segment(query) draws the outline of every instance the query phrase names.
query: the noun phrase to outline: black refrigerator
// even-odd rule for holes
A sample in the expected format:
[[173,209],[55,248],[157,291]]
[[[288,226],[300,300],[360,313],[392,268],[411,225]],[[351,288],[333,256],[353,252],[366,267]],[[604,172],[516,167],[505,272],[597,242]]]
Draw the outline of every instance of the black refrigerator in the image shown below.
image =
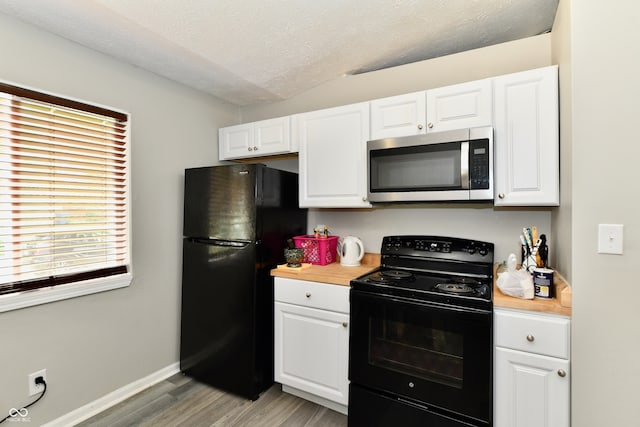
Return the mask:
[[306,233],[307,211],[298,207],[298,175],[257,164],[240,164],[189,169],[185,169],[180,365],[181,371],[192,378],[220,389],[253,400],[273,383],[273,282],[269,271],[284,261],[283,251],[289,238]]

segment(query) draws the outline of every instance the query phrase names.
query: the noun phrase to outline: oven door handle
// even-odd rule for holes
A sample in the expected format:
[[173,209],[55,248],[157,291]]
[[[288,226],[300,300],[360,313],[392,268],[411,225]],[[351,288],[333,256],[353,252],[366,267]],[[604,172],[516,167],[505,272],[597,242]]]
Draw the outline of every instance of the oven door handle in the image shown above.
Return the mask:
[[428,308],[441,311],[456,312],[472,315],[487,315],[492,316],[492,310],[486,310],[469,307],[462,307],[454,305],[418,299],[401,297],[394,295],[373,293],[351,289],[350,298],[352,304],[354,298],[362,298],[375,301],[381,303],[386,303],[390,302],[409,305],[416,308]]

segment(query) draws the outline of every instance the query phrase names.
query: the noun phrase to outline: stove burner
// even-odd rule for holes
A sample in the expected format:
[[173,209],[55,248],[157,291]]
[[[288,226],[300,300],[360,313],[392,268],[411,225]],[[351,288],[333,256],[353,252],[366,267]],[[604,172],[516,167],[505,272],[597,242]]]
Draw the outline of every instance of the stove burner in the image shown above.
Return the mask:
[[380,272],[380,275],[386,278],[396,280],[404,280],[409,279],[413,277],[413,274],[408,272],[396,270],[384,270]]
[[412,273],[403,271],[395,270],[383,270],[375,273],[368,277],[369,280],[376,283],[398,283],[404,281],[411,281],[415,279]]
[[459,278],[451,279],[450,281],[451,283],[458,284],[472,285],[474,286],[482,284],[482,282],[476,279],[472,278],[471,278],[457,277]]
[[462,295],[473,295],[475,292],[473,288],[467,284],[463,283],[440,283],[435,286],[436,289],[442,292],[453,294]]

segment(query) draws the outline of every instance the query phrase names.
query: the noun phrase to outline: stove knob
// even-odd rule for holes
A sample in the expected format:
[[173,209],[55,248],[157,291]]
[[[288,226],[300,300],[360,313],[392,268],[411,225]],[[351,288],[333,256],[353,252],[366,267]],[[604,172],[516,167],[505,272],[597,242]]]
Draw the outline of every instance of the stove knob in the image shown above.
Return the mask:
[[489,289],[488,285],[483,285],[479,287],[477,291],[478,292],[478,296],[486,298],[490,296]]
[[479,252],[479,254],[483,256],[487,255],[488,251],[486,248],[480,248],[478,252]]
[[472,247],[468,247],[470,248],[467,248],[467,252],[472,255],[476,252],[476,249]]

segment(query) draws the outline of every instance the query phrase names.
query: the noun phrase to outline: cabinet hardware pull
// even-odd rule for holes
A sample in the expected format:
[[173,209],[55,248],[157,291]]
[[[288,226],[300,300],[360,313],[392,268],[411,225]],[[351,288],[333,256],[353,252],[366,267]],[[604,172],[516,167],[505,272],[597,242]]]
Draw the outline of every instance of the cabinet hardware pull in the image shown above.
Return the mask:
[[307,298],[310,298],[311,297],[311,293],[309,292],[307,292],[306,295]]
[[252,147],[248,147],[248,151],[253,151],[253,148]]
[[434,125],[432,124],[434,123],[428,123],[428,128],[432,129]]
[[527,335],[526,339],[528,340],[526,341],[533,342],[535,339],[533,335]]
[[254,151],[257,151],[258,149],[257,145],[256,147],[255,145],[253,148]]
[[559,369],[557,372],[559,376],[564,378],[566,376],[566,372],[562,369]]
[[346,328],[348,325],[348,323],[346,322],[342,322],[342,326]]
[[423,129],[423,125],[422,124],[418,124],[417,127],[420,131],[421,130]]
[[498,196],[500,199],[504,199],[505,196],[504,193],[499,193]]

